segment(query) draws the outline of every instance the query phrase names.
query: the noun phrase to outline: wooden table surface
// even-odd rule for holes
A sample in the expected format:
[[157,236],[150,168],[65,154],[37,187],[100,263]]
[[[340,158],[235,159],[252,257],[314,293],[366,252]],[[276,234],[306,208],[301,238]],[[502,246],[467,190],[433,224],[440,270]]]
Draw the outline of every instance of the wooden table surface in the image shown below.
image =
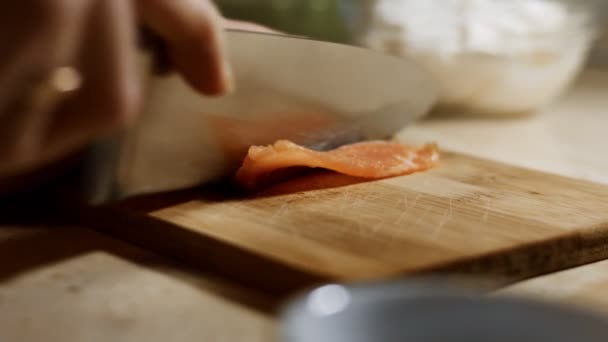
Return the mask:
[[[274,341],[276,322],[270,309],[272,300],[198,270],[188,269],[133,246],[104,236],[83,227],[40,227],[11,225],[0,227],[0,337],[4,341],[158,341]],[[437,141],[445,148],[536,169],[608,184],[608,71],[588,71],[580,79],[576,86],[556,104],[531,118],[502,120],[463,118],[430,118],[403,131],[408,140]],[[528,280],[501,290],[498,294],[522,294],[558,300],[608,311],[608,292],[602,290],[608,286],[608,261]]]

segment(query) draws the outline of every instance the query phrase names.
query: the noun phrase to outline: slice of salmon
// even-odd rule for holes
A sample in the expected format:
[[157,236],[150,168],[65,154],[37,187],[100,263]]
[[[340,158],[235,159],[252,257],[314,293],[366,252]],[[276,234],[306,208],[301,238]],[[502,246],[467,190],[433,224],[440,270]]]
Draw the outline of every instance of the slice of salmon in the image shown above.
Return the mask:
[[208,115],[208,125],[216,136],[216,140],[223,155],[228,157],[229,168],[237,168],[242,161],[242,157],[247,154],[249,148],[253,145],[267,144],[274,141],[277,133],[275,132],[281,132],[284,136],[297,137],[299,132],[316,131],[332,125],[332,118],[326,115],[310,113],[303,114],[293,113],[289,113],[289,115],[277,115],[259,116],[252,119],[239,119],[227,116],[215,115]]
[[248,189],[256,189],[260,184],[268,182],[268,175],[272,175],[279,171],[300,167],[325,169],[351,176],[369,179],[379,179],[404,175],[426,170],[435,166],[439,161],[439,150],[436,144],[428,144],[421,146],[406,146],[392,141],[373,141],[357,143],[343,146],[333,150],[321,152],[306,148],[286,140],[281,140],[269,146],[250,146],[248,153],[236,175],[237,182],[242,186]]

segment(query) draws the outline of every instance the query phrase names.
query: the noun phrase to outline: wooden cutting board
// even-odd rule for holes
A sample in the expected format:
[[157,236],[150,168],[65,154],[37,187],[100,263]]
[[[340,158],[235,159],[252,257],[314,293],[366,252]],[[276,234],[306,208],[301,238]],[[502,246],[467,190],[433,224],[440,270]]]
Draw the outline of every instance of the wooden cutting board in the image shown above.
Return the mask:
[[337,281],[361,281],[440,271],[492,276],[507,282],[608,257],[608,187],[584,181],[533,171],[458,154],[444,152],[441,166],[430,171],[403,177],[370,182],[365,182],[332,173],[318,173],[280,185],[260,196],[251,198],[228,198],[212,193],[192,191],[172,198],[156,198],[153,208],[131,203],[121,207],[146,213],[145,221],[132,217],[121,225],[109,224],[108,215],[101,215],[96,219],[99,227],[115,235],[201,265],[205,265],[241,281],[273,291],[291,291],[320,282]]

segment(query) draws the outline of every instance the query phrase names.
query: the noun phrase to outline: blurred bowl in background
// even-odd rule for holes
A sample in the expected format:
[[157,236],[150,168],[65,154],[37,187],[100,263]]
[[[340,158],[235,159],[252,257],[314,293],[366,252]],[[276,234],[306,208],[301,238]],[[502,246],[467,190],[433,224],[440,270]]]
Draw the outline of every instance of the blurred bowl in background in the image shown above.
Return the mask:
[[597,35],[599,26],[595,16],[605,4],[597,0],[568,1],[546,0],[516,0],[512,1],[492,0],[371,0],[365,9],[365,16],[359,21],[355,40],[358,44],[393,55],[406,56],[416,61],[433,73],[441,85],[442,93],[439,108],[447,112],[492,115],[517,115],[533,113],[556,100],[572,83],[584,66]]
[[585,65],[606,13],[608,1],[598,0],[325,0],[216,0],[222,11],[229,17],[257,22],[290,33],[328,41],[358,45],[389,54],[407,57],[432,72],[443,90],[438,110],[456,114],[480,114],[494,116],[530,114],[550,104],[568,89]]

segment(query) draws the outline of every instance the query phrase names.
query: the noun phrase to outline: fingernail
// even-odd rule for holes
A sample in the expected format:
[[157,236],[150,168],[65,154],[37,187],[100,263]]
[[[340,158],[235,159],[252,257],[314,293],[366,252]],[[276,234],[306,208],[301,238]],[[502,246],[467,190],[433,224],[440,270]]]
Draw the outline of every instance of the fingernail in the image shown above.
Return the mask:
[[222,79],[224,86],[224,91],[225,95],[229,95],[235,92],[235,82],[232,67],[229,62],[225,60],[222,64]]

